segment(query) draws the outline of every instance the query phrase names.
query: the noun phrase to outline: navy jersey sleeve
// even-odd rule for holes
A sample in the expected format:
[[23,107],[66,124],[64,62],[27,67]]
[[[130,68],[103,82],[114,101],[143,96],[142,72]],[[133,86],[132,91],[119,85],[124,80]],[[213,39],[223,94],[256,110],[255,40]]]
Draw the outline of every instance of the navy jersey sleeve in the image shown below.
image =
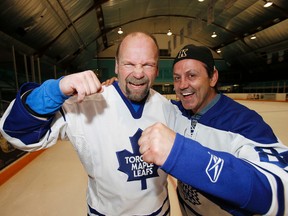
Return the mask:
[[60,91],[59,84],[60,79],[56,80],[48,80],[44,82],[41,86],[35,83],[27,83],[21,86],[21,88],[17,94],[17,95],[9,114],[5,120],[3,125],[3,129],[8,135],[12,137],[20,140],[27,145],[29,144],[36,143],[50,130],[50,126],[53,120],[55,112],[59,111],[59,110],[64,102],[70,96],[66,96]]
[[[5,120],[3,125],[3,129],[8,135],[12,137],[20,140],[26,144],[30,144],[38,142],[47,132],[50,128],[50,125],[53,119],[53,117],[46,120],[38,118],[34,116],[27,110],[22,101],[22,95],[27,92],[39,87],[39,84],[33,83],[27,83],[22,85],[19,91],[16,96],[15,100],[9,114]],[[39,104],[39,99],[38,102]]]

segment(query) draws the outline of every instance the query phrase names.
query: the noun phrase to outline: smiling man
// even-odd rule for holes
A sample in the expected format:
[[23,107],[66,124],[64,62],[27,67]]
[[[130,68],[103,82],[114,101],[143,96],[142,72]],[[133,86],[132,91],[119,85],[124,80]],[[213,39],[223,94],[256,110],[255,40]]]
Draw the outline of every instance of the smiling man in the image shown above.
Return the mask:
[[[181,101],[182,105],[188,110],[192,110],[195,114],[201,111],[213,98],[217,96],[217,90],[218,72],[214,66],[214,62],[212,54],[208,48],[202,47],[194,47],[197,49],[193,50],[193,45],[185,47],[179,52],[174,61],[173,78],[174,76],[174,88],[177,95]],[[178,64],[176,63],[181,62]]]
[[174,87],[177,97],[181,100],[175,103],[181,111],[178,116],[174,128],[178,133],[159,123],[153,125],[144,130],[139,140],[140,150],[144,161],[158,165],[165,171],[178,179],[178,197],[183,215],[211,215],[215,216],[230,215],[288,215],[288,173],[288,149],[275,135],[269,125],[265,123],[261,116],[224,95],[217,92],[218,71],[215,67],[212,53],[208,48],[201,46],[187,45],[180,50],[174,61],[173,67]]

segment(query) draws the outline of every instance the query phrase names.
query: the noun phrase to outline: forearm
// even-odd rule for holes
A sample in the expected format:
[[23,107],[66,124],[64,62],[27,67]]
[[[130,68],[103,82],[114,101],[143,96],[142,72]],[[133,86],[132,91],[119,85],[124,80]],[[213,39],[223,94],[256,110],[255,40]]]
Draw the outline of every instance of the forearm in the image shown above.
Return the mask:
[[61,78],[57,80],[48,80],[43,83],[40,87],[33,89],[33,90],[27,97],[26,101],[23,101],[29,108],[40,116],[42,115],[43,116],[52,115],[59,110],[62,105],[69,96],[64,95],[61,91],[59,85]]
[[172,175],[181,181],[205,193],[207,193],[240,208],[259,213],[265,214],[271,205],[272,195],[270,185],[266,177],[254,167],[245,161],[235,157],[233,155],[223,152],[217,152],[202,146],[197,142],[193,140],[185,138],[177,133],[175,142],[170,154],[164,165],[162,167],[163,170]]

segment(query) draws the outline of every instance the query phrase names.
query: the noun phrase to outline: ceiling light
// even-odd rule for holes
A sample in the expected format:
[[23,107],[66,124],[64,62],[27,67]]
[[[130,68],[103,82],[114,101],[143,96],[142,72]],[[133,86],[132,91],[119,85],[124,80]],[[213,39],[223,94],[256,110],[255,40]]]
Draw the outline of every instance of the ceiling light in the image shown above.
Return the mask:
[[199,2],[203,2],[205,0],[198,0]]
[[256,35],[254,34],[249,38],[252,40],[256,39]]
[[167,33],[168,36],[171,36],[172,34],[171,30],[169,29]]
[[265,8],[269,7],[274,3],[270,0],[266,0],[266,3],[264,5]]
[[216,49],[218,50],[216,51],[218,54],[222,52],[221,51],[220,49]]
[[213,38],[217,37],[217,35],[214,31],[211,36]]
[[118,34],[121,34],[119,35],[123,34],[122,28],[120,27],[119,27],[118,32]]

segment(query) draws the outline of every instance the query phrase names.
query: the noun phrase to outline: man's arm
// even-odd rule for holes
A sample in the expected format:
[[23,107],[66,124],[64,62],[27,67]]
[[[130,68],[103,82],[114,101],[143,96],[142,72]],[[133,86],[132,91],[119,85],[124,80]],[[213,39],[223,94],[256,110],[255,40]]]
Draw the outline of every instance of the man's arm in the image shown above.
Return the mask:
[[[252,213],[265,214],[270,210],[271,206],[278,211],[282,211],[285,205],[285,192],[287,195],[287,189],[285,190],[285,185],[287,185],[287,173],[279,167],[269,164],[264,168],[251,162],[238,158],[231,154],[225,152],[215,151],[203,146],[196,141],[177,134],[162,124],[158,123],[144,130],[139,141],[140,151],[143,155],[143,160],[149,163],[154,163],[160,166],[165,171],[185,183],[203,192],[218,198],[219,200],[223,200],[236,208],[243,209]],[[270,165],[275,172],[278,171],[277,175],[266,169]],[[272,204],[272,196],[275,200],[275,196],[279,206],[279,209],[276,203]]]
[[[85,71],[83,72],[69,75],[59,80],[49,80],[45,82],[40,86],[34,83],[28,83],[23,85],[11,105],[6,111],[1,120],[1,129],[3,130],[5,139],[5,133],[10,136],[11,140],[13,138],[20,140],[25,144],[31,144],[39,142],[42,137],[50,130],[50,126],[53,120],[54,115],[61,107],[64,102],[69,96],[77,94],[78,102],[83,101],[84,97],[102,91],[101,84],[93,71]],[[29,93],[26,100],[22,100],[24,95]]]
[[41,115],[46,115],[53,114],[58,111],[66,99],[73,95],[77,94],[77,98],[78,102],[82,102],[85,96],[91,95],[103,90],[102,89],[100,83],[93,71],[84,71],[84,72],[72,74],[57,80],[49,80],[45,82],[39,87],[33,90],[28,96],[25,102],[30,109],[34,112],[38,113],[42,117]]

